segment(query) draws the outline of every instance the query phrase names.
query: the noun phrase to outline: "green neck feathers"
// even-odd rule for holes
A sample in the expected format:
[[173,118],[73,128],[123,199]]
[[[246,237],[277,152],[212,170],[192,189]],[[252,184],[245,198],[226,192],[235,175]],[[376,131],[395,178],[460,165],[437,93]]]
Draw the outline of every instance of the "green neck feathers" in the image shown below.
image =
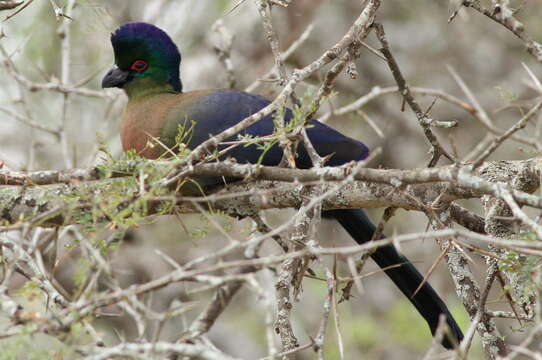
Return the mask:
[[159,81],[150,77],[142,77],[140,78],[136,78],[124,85],[124,89],[130,101],[132,101],[149,96],[165,93],[178,93],[169,82]]

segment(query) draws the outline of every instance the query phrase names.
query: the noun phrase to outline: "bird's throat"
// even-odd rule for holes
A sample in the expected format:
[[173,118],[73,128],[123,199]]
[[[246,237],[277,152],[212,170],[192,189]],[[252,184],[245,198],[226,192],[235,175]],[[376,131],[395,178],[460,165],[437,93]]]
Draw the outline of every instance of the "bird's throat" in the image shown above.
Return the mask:
[[160,94],[171,93],[180,93],[174,89],[172,85],[166,82],[157,82],[149,78],[137,78],[125,84],[123,88],[127,95],[130,101],[138,100],[146,97]]

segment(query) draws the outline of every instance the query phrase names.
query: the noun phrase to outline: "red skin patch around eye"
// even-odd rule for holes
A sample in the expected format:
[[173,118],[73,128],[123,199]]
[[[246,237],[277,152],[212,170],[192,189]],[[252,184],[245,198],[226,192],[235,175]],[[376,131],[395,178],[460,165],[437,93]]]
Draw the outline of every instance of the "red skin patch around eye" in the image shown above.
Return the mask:
[[148,66],[147,62],[146,62],[143,60],[137,60],[133,62],[131,66],[131,70],[139,72],[142,71],[146,70]]

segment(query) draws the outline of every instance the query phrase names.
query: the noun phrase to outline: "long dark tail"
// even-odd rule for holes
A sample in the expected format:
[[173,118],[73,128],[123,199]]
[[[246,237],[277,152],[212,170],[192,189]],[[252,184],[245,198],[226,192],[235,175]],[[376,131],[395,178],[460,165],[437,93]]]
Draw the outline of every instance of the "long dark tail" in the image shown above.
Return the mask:
[[[454,349],[454,343],[459,343],[463,338],[462,332],[446,306],[434,289],[426,282],[413,297],[414,292],[423,281],[423,277],[407,258],[399,254],[392,244],[379,248],[373,253],[372,258],[382,269],[394,265],[401,264],[401,266],[383,270],[416,308],[425,319],[434,335],[438,326],[440,314],[444,314],[450,331],[443,339],[442,344],[446,349]],[[359,245],[371,240],[375,230],[375,226],[361,209],[348,209],[346,210],[333,210],[324,212],[323,216],[336,219]]]

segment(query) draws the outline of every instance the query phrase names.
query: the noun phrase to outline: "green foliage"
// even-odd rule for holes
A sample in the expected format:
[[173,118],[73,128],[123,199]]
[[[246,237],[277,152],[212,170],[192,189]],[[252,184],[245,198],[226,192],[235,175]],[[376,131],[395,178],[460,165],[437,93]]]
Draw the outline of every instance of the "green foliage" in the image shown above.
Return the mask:
[[[151,186],[168,175],[170,167],[142,157],[132,150],[128,150],[118,160],[110,157],[103,158],[104,162],[98,166],[101,176],[105,178],[110,178],[120,174],[125,177],[113,179],[97,192],[83,193],[77,195],[78,200],[89,200],[94,204],[91,214],[81,214],[79,220],[84,224],[93,225],[97,220],[107,218],[111,228],[127,228],[140,225],[148,222],[149,201],[158,196],[166,194],[168,190],[158,186]],[[154,213],[161,214],[168,213],[172,208],[172,204],[162,203],[155,209]]]
[[78,262],[78,264],[75,271],[74,271],[72,276],[76,287],[75,294],[79,294],[83,291],[86,284],[88,280],[91,269],[91,264],[89,260],[84,257],[81,257]]
[[[20,336],[15,338],[0,341],[0,345],[2,349],[0,353],[0,360],[34,360],[57,359],[69,359],[63,355],[68,353],[67,349],[61,350],[49,350],[37,346],[36,341],[29,336]],[[49,338],[50,341],[56,342],[55,338]]]
[[112,161],[114,158],[112,154],[110,153],[109,148],[107,142],[108,141],[106,137],[102,134],[97,132],[96,137],[98,148],[98,152],[102,154],[107,160],[108,161]]
[[[501,98],[511,103],[516,102],[518,99],[518,95],[516,94],[511,90],[507,88],[498,86],[494,88],[498,91]],[[518,106],[519,110],[522,107]]]
[[[71,327],[66,329],[60,334],[52,334],[50,335],[34,331],[36,321],[31,321],[26,324],[20,325],[21,335],[0,339],[0,360],[75,360],[83,358],[76,351],[77,347],[72,345],[85,345],[92,341],[81,323],[74,323]],[[39,290],[39,284],[29,281],[20,289],[13,293],[16,301],[22,304],[26,312],[25,317],[30,320],[31,316],[39,323],[41,314],[45,310],[46,298],[43,291]],[[12,326],[8,319],[0,316],[0,328],[5,329]]]
[[176,158],[185,158],[191,151],[187,146],[191,139],[193,134],[193,132],[196,122],[192,120],[189,127],[179,124],[177,134],[175,137],[175,145],[172,150],[176,153]]
[[24,285],[15,292],[15,295],[18,296],[25,298],[27,301],[31,302],[36,300],[40,300],[44,298],[44,296],[43,292],[39,289],[39,284],[34,281],[28,281],[24,283]]
[[203,227],[196,227],[190,232],[190,236],[193,238],[203,238],[207,236],[209,230],[207,226]]
[[[217,228],[212,222],[213,221],[223,229],[227,232],[233,231],[233,227],[236,222],[236,220],[223,211],[210,208],[207,216],[201,215],[200,216],[202,226],[198,226],[193,228],[190,232],[190,236],[195,239],[199,238],[203,238],[209,235],[210,232]],[[212,217],[212,221],[211,221],[210,217]]]
[[81,355],[75,351],[75,347],[69,346],[73,344],[86,344],[89,340],[83,329],[82,325],[75,324],[64,337],[62,342],[55,337],[43,334],[24,335],[0,340],[0,360],[73,360],[82,359]]
[[[529,302],[531,296],[533,295],[537,288],[537,284],[534,282],[532,274],[539,270],[540,265],[542,261],[541,257],[530,256],[513,251],[506,251],[504,255],[505,260],[499,263],[499,269],[509,274],[509,277],[513,279],[514,284],[506,286],[505,290],[512,288],[517,301],[521,303]],[[520,235],[520,240],[527,241],[538,241],[536,233],[529,231],[530,232],[525,232]]]

